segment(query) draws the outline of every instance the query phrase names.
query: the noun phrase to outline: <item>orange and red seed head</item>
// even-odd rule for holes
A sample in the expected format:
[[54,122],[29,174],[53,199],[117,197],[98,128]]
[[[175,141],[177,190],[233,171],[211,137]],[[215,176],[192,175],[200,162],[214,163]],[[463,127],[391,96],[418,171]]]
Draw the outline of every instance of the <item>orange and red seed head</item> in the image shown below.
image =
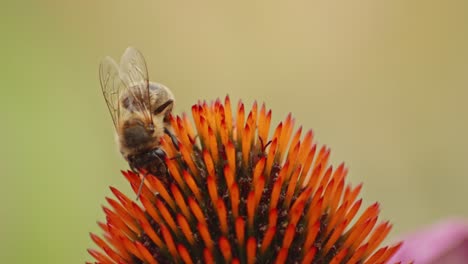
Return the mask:
[[[397,251],[400,245],[378,248],[392,227],[388,222],[377,224],[379,208],[377,203],[367,208],[357,221],[353,221],[361,205],[361,200],[355,201],[361,189],[361,185],[352,189],[346,182],[347,168],[342,164],[335,169],[329,165],[330,149],[324,146],[317,146],[314,142],[314,134],[310,131],[303,133],[302,126],[294,131],[294,121],[291,114],[274,129],[273,136],[269,137],[272,112],[263,105],[259,109],[256,102],[249,112],[242,102],[238,103],[233,116],[230,98],[226,97],[223,104],[219,99],[213,103],[200,102],[192,107],[193,125],[187,115],[170,118],[174,133],[179,143],[175,147],[169,137],[163,137],[161,145],[168,156],[165,162],[168,170],[167,175],[155,175],[147,178],[141,196],[142,207],[115,189],[111,189],[119,200],[107,199],[113,209],[105,208],[107,223],[100,223],[104,239],[92,233],[91,238],[102,251],[88,250],[98,263],[163,263],[174,260],[189,263],[217,263],[228,261],[235,263],[257,263],[267,261],[281,263],[297,262],[302,263],[383,263]],[[131,172],[123,172],[136,193],[142,177]]]

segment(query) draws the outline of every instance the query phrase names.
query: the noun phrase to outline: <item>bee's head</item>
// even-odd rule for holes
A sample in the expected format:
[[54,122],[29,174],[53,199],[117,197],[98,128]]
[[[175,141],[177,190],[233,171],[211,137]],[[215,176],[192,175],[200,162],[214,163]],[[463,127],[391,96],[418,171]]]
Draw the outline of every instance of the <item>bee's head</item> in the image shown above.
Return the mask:
[[125,123],[121,134],[123,143],[127,148],[135,148],[137,149],[146,148],[146,146],[154,144],[154,135],[155,129],[154,125],[152,121],[144,122],[139,119],[130,119]]

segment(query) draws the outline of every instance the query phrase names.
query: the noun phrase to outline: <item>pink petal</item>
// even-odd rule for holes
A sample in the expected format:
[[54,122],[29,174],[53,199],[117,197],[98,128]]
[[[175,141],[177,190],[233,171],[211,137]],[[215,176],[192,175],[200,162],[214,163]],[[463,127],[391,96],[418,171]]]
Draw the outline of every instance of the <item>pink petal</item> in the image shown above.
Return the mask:
[[451,220],[446,220],[435,225],[423,229],[403,238],[404,243],[400,249],[388,263],[394,263],[400,261],[403,263],[407,263],[413,259],[415,264],[433,264],[437,263],[452,264],[464,264],[468,263],[468,222],[466,221],[453,219]]

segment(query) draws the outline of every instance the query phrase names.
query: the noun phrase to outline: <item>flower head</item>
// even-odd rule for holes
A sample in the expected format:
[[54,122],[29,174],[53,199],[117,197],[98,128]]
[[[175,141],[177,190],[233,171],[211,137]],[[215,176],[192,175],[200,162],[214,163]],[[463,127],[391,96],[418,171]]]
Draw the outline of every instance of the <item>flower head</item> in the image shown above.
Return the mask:
[[324,146],[317,146],[314,142],[314,136],[311,130],[302,135],[302,128],[294,129],[294,120],[290,115],[275,128],[273,135],[269,137],[271,113],[263,104],[259,110],[255,102],[248,115],[242,102],[238,103],[234,118],[230,100],[227,96],[223,104],[219,99],[213,103],[198,103],[191,108],[195,127],[186,115],[171,119],[174,134],[179,142],[175,145],[167,135],[160,142],[167,155],[165,162],[168,174],[145,177],[129,171],[123,173],[136,193],[143,178],[145,182],[141,192],[141,206],[114,188],[110,188],[117,199],[106,198],[111,207],[104,207],[107,222],[99,224],[104,233],[101,237],[91,233],[91,238],[103,251],[88,250],[98,263],[166,263],[170,262],[207,263],[384,263],[397,251],[401,244],[379,248],[380,244],[392,227],[388,222],[378,223],[379,206],[376,202],[357,217],[362,201],[358,196],[362,185],[353,187],[345,183],[347,168],[342,164],[335,168],[329,165],[330,150]]

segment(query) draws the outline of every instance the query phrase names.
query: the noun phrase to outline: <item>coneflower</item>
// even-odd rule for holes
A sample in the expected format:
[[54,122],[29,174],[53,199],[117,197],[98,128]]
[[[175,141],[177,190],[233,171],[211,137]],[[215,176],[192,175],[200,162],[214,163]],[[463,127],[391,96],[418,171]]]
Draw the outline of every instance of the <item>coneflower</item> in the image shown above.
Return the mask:
[[[117,199],[106,198],[110,206],[104,208],[107,221],[98,223],[103,231],[102,237],[91,233],[91,238],[101,250],[88,249],[98,263],[385,263],[399,248],[401,243],[392,246],[378,247],[392,228],[388,222],[378,223],[379,206],[376,202],[357,216],[363,200],[358,198],[362,185],[353,187],[346,183],[347,168],[342,164],[335,168],[329,165],[330,151],[328,147],[315,145],[312,130],[303,135],[302,126],[294,131],[294,120],[290,115],[276,127],[273,136],[269,137],[271,111],[254,103],[251,111],[247,113],[242,102],[238,104],[233,117],[230,100],[227,96],[223,104],[219,99],[213,103],[198,103],[191,108],[195,127],[186,114],[171,119],[174,134],[179,141],[177,147],[167,136],[160,141],[166,155],[167,174],[146,177],[140,196],[141,205],[114,188],[110,188]],[[137,194],[143,176],[129,171],[123,173]]]

